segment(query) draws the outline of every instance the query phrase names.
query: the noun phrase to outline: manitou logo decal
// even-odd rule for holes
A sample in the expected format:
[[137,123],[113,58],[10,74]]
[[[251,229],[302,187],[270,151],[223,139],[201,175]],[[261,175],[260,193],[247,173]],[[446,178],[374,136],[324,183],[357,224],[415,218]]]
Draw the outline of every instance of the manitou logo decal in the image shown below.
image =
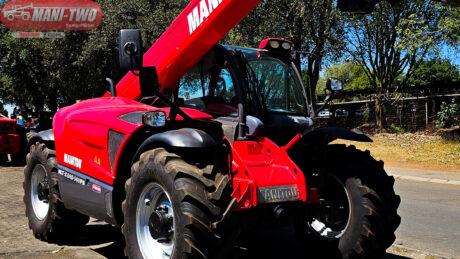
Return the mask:
[[59,0],[36,1],[32,0],[13,0],[7,2],[2,9],[0,17],[1,22],[7,27],[14,30],[37,30],[41,31],[58,30],[91,30],[97,28],[100,24],[102,20],[102,12],[100,6],[96,2],[88,0],[73,1]]
[[66,154],[64,154],[64,162],[77,168],[81,169],[82,164],[82,160],[76,157]]
[[222,2],[222,0],[201,0],[197,6],[193,9],[191,13],[187,16],[188,20],[189,27],[190,33],[191,34],[203,23]]

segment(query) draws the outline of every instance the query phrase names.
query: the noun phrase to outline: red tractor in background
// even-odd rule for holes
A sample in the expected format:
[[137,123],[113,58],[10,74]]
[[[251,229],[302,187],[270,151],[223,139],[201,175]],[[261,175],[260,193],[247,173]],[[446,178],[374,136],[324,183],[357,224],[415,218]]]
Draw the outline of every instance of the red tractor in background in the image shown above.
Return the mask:
[[[316,248],[322,247],[322,257],[371,258],[380,257],[395,240],[394,232],[401,222],[397,212],[400,200],[393,190],[394,179],[385,173],[382,162],[374,160],[369,153],[342,145],[331,144],[336,138],[369,142],[370,138],[361,133],[341,128],[313,128],[311,99],[292,60],[292,45],[288,40],[272,38],[264,40],[258,48],[243,48],[216,44],[220,39],[258,4],[259,0],[194,0],[143,57],[140,32],[136,30],[122,30],[120,36],[120,66],[130,71],[107,96],[86,101],[61,109],[54,117],[53,129],[39,133],[27,156],[27,165],[24,170],[24,199],[29,225],[36,237],[42,240],[51,241],[80,228],[92,217],[121,227],[126,243],[125,254],[131,258],[222,258],[234,256],[238,251],[239,234],[258,226],[292,225],[299,241]],[[329,79],[328,88],[332,93],[341,89],[341,82]]]
[[24,143],[23,138],[23,133],[22,129],[18,126],[16,120],[8,118],[1,114],[0,115],[0,164],[8,162],[8,155],[10,155],[13,162],[20,162],[22,159]]

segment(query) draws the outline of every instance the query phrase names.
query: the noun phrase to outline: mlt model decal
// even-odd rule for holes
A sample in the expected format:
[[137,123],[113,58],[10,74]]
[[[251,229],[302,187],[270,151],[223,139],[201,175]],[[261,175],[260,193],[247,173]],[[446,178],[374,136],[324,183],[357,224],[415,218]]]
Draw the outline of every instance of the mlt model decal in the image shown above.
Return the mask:
[[199,4],[192,11],[187,17],[189,26],[190,34],[191,34],[203,23],[222,2],[222,0],[201,0]]
[[83,186],[87,185],[85,180],[74,175],[63,170],[59,169],[58,172],[58,174],[74,182]]
[[82,160],[76,157],[66,154],[64,154],[64,162],[68,164],[78,168],[81,169],[82,164]]

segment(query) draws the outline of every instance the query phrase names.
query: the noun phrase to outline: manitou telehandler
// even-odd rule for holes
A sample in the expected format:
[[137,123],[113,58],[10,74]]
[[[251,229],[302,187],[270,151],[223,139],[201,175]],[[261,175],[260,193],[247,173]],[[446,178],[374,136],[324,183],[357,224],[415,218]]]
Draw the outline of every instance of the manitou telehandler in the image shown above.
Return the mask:
[[[225,258],[239,253],[241,239],[239,234],[258,226],[269,228],[274,224],[292,225],[296,233],[293,237],[313,250],[322,247],[321,258],[329,258],[335,255],[345,258],[378,258],[395,241],[394,233],[400,222],[397,212],[400,200],[393,190],[394,179],[385,173],[382,162],[374,160],[368,152],[359,151],[352,146],[330,144],[337,139],[370,142],[370,138],[361,133],[341,128],[313,128],[312,118],[314,114],[311,99],[292,60],[292,44],[288,40],[273,38],[263,40],[258,48],[243,48],[216,44],[257,5],[260,0],[193,0],[151,48],[143,56],[140,32],[135,30],[122,30],[120,36],[120,66],[131,71],[104,97],[85,101],[59,110],[54,118],[53,130],[41,132],[27,157],[24,185],[26,212],[33,234],[41,240],[54,241],[65,235],[72,235],[92,217],[120,227],[125,239],[125,255],[131,258]],[[330,79],[328,87],[331,92],[340,90],[341,83]]]

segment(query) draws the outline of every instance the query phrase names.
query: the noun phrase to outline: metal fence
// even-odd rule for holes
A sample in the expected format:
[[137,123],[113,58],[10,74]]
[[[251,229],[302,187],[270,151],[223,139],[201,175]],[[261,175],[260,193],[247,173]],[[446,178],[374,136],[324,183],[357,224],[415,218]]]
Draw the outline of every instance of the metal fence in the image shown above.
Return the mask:
[[[456,115],[460,120],[460,94],[449,94],[447,95],[439,95],[418,97],[402,98],[397,101],[393,101],[394,105],[386,107],[385,114],[387,127],[391,125],[394,127],[398,127],[408,131],[415,131],[434,128],[437,115],[441,108],[443,102],[449,103],[454,99],[458,107]],[[321,126],[339,126],[353,128],[361,126],[365,124],[371,125],[376,123],[375,108],[375,101],[371,100],[364,100],[362,101],[357,101],[336,103],[332,104],[329,108],[317,114],[316,122]]]

